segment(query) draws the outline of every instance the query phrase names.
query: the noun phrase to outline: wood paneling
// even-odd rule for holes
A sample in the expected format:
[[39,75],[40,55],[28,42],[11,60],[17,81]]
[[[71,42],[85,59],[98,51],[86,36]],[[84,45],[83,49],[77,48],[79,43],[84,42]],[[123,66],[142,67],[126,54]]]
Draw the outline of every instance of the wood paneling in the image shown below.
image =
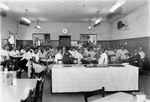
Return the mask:
[[16,40],[16,45],[19,46],[20,45],[21,46],[28,47],[32,45],[33,45],[33,40]]
[[98,42],[96,43],[101,45],[101,48],[105,48],[109,47],[109,41],[99,41],[101,40],[97,41]]
[[145,69],[150,71],[150,53],[149,55],[150,51],[150,37],[141,37],[143,38],[138,38],[128,39],[114,40],[110,41],[109,46],[110,44],[110,48],[111,47],[117,46],[115,47],[120,46],[124,46],[129,52],[133,53],[133,52],[135,48],[140,48],[138,47],[142,46],[144,51],[146,55],[144,66],[144,70]]
[[[144,70],[145,69],[150,71],[150,37],[144,37],[142,38],[125,39],[118,40],[106,41],[108,40],[104,41],[97,41],[97,44],[101,44],[102,49],[103,48],[106,48],[110,46],[111,47],[124,46],[129,52],[133,53],[133,52],[135,48],[140,48],[138,47],[142,46],[144,51],[146,55],[144,66]],[[33,45],[33,41],[31,40],[17,40],[16,43],[17,45],[24,46],[29,46]],[[52,47],[56,47],[55,48],[59,46],[59,41],[57,40],[51,40],[51,43]]]
[[51,45],[54,49],[55,48],[59,46],[59,41],[57,40],[51,40],[50,43],[51,41]]

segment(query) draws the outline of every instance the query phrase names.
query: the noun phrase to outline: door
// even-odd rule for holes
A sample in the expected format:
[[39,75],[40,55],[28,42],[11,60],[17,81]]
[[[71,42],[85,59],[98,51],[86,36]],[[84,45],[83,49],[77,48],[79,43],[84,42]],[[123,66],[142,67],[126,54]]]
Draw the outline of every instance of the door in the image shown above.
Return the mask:
[[67,35],[67,36],[62,35],[64,36],[59,36],[59,46],[62,47],[70,47],[71,45],[71,36]]

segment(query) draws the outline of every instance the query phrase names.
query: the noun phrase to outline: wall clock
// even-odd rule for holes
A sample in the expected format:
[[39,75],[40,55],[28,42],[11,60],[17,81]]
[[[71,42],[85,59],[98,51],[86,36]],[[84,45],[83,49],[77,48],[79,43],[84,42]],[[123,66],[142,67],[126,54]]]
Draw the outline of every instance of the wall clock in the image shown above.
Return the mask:
[[61,31],[65,34],[69,33],[68,32],[68,29],[65,28]]

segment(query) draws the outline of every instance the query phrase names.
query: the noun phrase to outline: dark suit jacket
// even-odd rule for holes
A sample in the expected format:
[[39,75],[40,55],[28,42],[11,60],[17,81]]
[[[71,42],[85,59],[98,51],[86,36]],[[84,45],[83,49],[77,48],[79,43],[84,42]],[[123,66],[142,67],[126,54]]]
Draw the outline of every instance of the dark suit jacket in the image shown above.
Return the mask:
[[130,61],[131,66],[132,65],[139,66],[140,56],[139,54],[133,54],[135,55],[131,56]]

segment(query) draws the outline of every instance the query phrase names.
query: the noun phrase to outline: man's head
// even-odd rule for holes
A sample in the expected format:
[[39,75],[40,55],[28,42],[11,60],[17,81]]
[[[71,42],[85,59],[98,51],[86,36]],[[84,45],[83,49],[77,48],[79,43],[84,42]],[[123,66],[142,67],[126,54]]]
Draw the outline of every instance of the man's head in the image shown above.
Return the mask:
[[34,53],[37,54],[38,52],[38,47],[35,47],[34,49]]
[[114,49],[114,53],[117,53],[117,49]]
[[42,45],[40,48],[41,52],[44,52],[44,47]]
[[139,47],[139,50],[140,52],[143,51],[143,47]]
[[135,49],[134,52],[136,55],[138,53],[138,49]]
[[64,47],[63,46],[62,51],[65,51],[67,49]]
[[4,49],[8,51],[9,51],[9,46],[7,44]]
[[122,46],[121,49],[124,50],[124,46]]
[[14,48],[15,52],[17,49],[16,45]]

